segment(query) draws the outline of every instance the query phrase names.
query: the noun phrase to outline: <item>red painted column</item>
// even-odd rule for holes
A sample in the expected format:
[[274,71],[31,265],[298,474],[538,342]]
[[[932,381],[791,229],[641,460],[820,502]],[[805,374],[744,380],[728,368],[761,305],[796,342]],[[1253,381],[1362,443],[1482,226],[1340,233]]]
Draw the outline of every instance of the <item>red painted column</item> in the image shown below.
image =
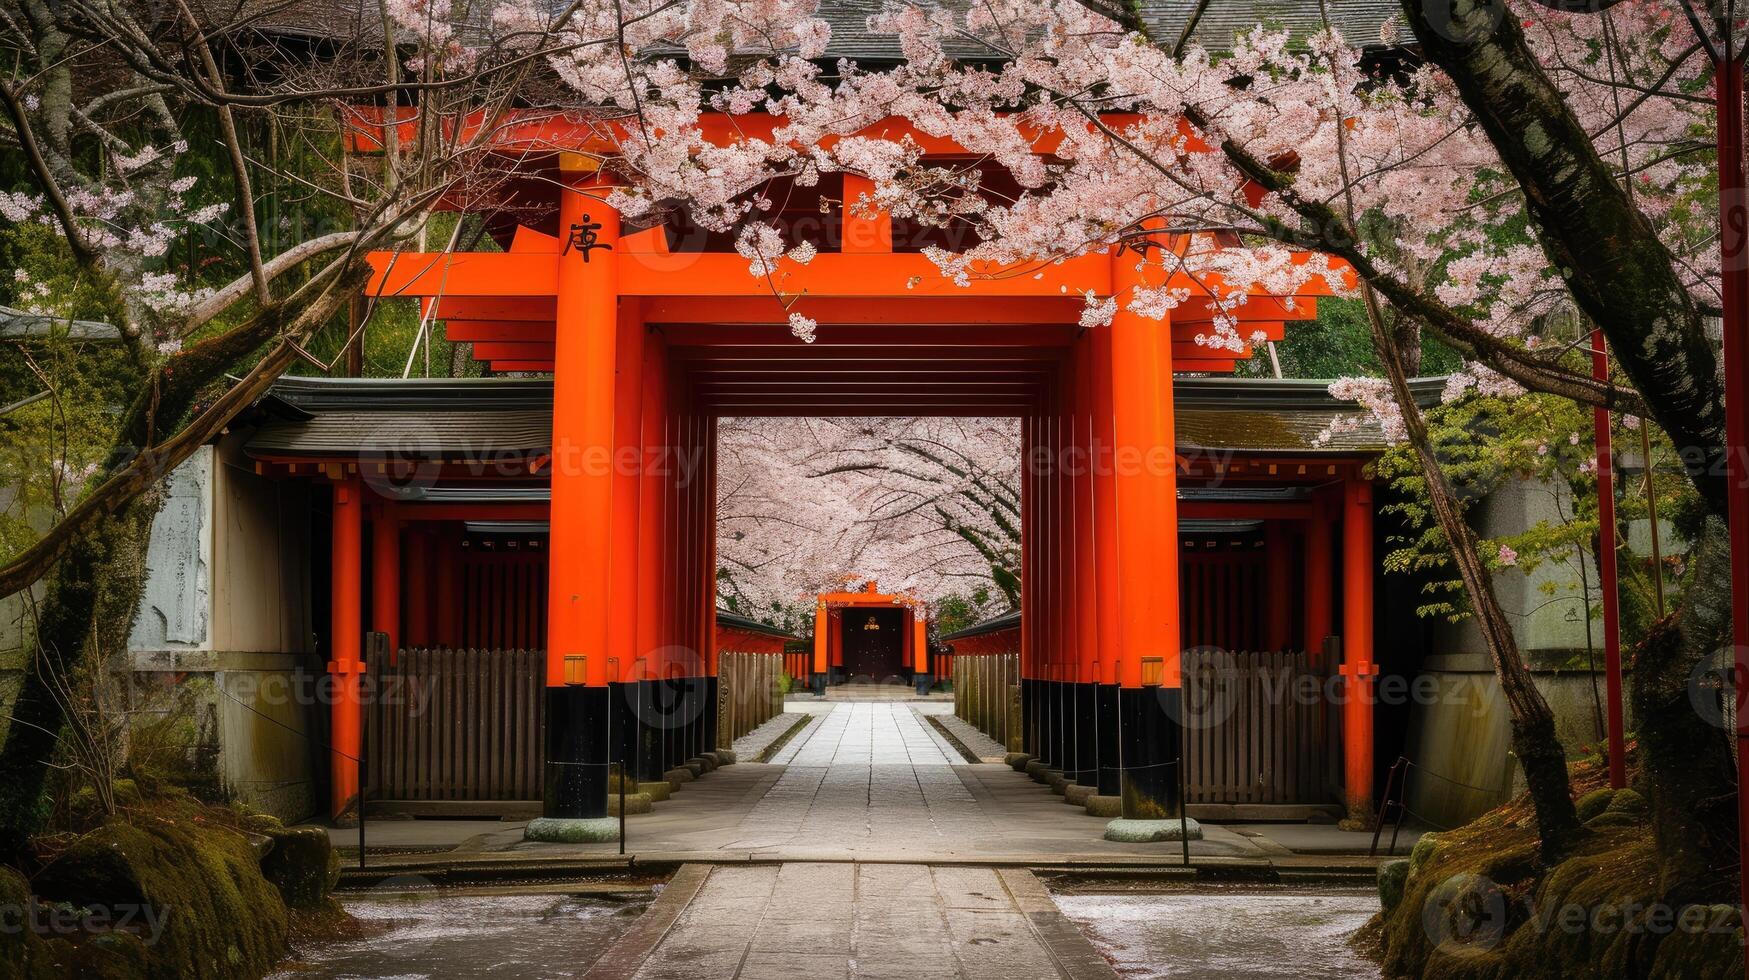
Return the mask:
[[702,417],[704,450],[707,464],[703,469],[700,493],[703,512],[703,536],[704,558],[701,615],[707,661],[706,673],[714,678],[718,673],[718,654],[716,638],[717,577],[717,421],[714,416]]
[[330,722],[331,768],[331,796],[330,815],[337,817],[356,806],[359,797],[363,715],[360,683],[365,669],[361,661],[363,633],[362,582],[364,500],[362,483],[354,477],[334,482],[331,531],[330,659],[326,667],[334,683]]
[[1139,253],[1118,249],[1112,255],[1112,287],[1118,308],[1112,322],[1111,367],[1118,545],[1120,666],[1119,717],[1124,818],[1155,819],[1177,815],[1181,804],[1177,766],[1182,760],[1181,624],[1173,374],[1169,319],[1151,320],[1127,310],[1135,288],[1147,284],[1147,272],[1160,276],[1159,264],[1146,264]]
[[[1598,406],[1593,413],[1599,519],[1599,563],[1605,649],[1606,719],[1610,782],[1613,789],[1627,786],[1626,776],[1618,583],[1617,579],[1616,518],[1613,482],[1613,457],[1610,411]],[[1602,331],[1594,330],[1591,336],[1594,376],[1602,380],[1608,379],[1608,359]]]
[[617,439],[619,304],[619,216],[596,196],[604,186],[599,175],[566,173],[566,168],[587,165],[566,155],[558,177],[579,182],[559,190],[559,229],[564,245],[557,261],[550,521],[544,815],[526,830],[531,839],[563,839],[567,832],[547,820],[606,820],[609,765],[613,751],[607,683],[617,677],[610,667],[615,511],[614,453]]
[[[1744,74],[1749,55],[1731,49],[1732,40],[1727,36],[1724,63],[1715,62],[1716,150],[1719,176],[1722,325],[1725,388],[1728,530],[1733,568],[1749,568],[1749,202],[1746,198],[1743,139]],[[1749,575],[1734,574],[1731,582],[1736,718],[1739,830],[1739,906],[1749,911],[1749,681],[1749,588]],[[1749,957],[1745,957],[1745,971],[1749,975]]]
[[664,584],[666,538],[670,530],[665,511],[666,467],[672,464],[667,429],[666,349],[661,334],[644,333],[640,415],[640,442],[642,450],[638,465],[638,559],[637,622],[633,653],[636,665],[635,672],[641,681],[661,677],[658,651],[664,644],[663,619],[666,590]]
[[815,615],[814,648],[812,666],[812,672],[817,675],[825,675],[830,667],[829,653],[830,616],[824,599],[817,599]]
[[1344,791],[1348,820],[1363,823],[1371,822],[1374,742],[1373,721],[1373,680],[1378,670],[1373,661],[1373,580],[1372,539],[1373,499],[1371,483],[1358,474],[1351,474],[1344,484],[1343,555],[1343,576],[1344,588],[1342,646],[1344,761]]
[[445,648],[457,646],[460,640],[460,589],[457,581],[462,554],[459,526],[450,521],[441,525],[436,537],[437,602],[434,645]]
[[400,526],[394,502],[379,499],[374,510],[372,525],[372,608],[371,619],[373,631],[387,634],[391,662],[400,648],[401,628],[400,621],[401,609]]
[[1074,348],[1075,375],[1073,420],[1074,430],[1070,462],[1074,493],[1075,565],[1076,602],[1073,612],[1078,653],[1076,681],[1090,685],[1099,681],[1099,570],[1095,524],[1095,490],[1092,393],[1093,383],[1093,331],[1088,331],[1078,339]]
[[1332,633],[1332,540],[1329,509],[1324,494],[1315,494],[1312,501],[1312,512],[1306,522],[1303,577],[1305,605],[1305,647],[1314,660],[1322,655],[1324,639]]
[[1265,521],[1265,530],[1264,649],[1270,651],[1282,651],[1288,649],[1291,642],[1293,602],[1292,570],[1290,541],[1286,525],[1280,520]]
[[1098,633],[1098,682],[1112,686],[1118,683],[1120,658],[1118,537],[1112,400],[1111,329],[1091,330],[1092,358],[1093,426],[1091,431],[1094,486],[1094,528],[1096,575],[1096,613]]
[[431,585],[430,532],[426,527],[409,526],[406,542],[406,596],[405,641],[408,649],[423,649],[431,645]]
[[[579,682],[593,686],[607,683],[609,596],[613,486],[611,460],[615,437],[615,378],[618,323],[618,252],[606,247],[588,251],[573,246],[559,257],[554,361],[553,456],[551,487],[548,655],[548,686]],[[618,247],[619,215],[577,187],[560,191],[560,237],[595,223],[598,244]]]
[[637,648],[640,569],[641,444],[643,397],[642,391],[645,329],[638,299],[621,299],[616,319],[615,362],[610,550],[608,558],[608,626],[607,651],[610,662],[608,681],[627,682],[639,680],[639,652]]

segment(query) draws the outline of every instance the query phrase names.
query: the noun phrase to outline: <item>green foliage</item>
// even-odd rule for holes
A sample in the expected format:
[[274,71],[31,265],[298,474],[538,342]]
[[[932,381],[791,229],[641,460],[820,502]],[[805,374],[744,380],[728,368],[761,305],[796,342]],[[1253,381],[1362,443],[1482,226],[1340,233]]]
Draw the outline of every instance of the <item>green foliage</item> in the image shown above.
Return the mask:
[[[1466,514],[1510,480],[1525,481],[1532,491],[1548,493],[1558,516],[1512,534],[1478,540],[1481,558],[1497,573],[1513,568],[1528,575],[1547,565],[1563,571],[1544,576],[1539,588],[1550,597],[1598,587],[1595,555],[1598,532],[1597,484],[1591,409],[1556,396],[1527,394],[1506,398],[1473,395],[1426,411],[1430,443]],[[1458,621],[1470,614],[1467,596],[1450,563],[1448,545],[1429,508],[1426,485],[1415,451],[1403,444],[1379,457],[1376,474],[1391,483],[1394,498],[1380,509],[1400,516],[1407,531],[1390,539],[1393,546],[1383,559],[1386,571],[1423,577],[1424,601],[1416,608],[1419,615]],[[1613,431],[1617,462],[1616,499],[1624,634],[1642,636],[1654,616],[1655,570],[1649,557],[1634,553],[1625,543],[1627,525],[1649,516],[1644,473],[1621,474],[1621,462],[1641,456],[1638,423],[1617,419]],[[1663,434],[1653,432],[1654,488],[1659,499],[1661,524],[1694,508],[1692,485],[1672,464],[1674,457]],[[1680,589],[1683,569],[1680,559],[1671,557],[1682,545],[1666,534],[1664,580],[1670,607]]]

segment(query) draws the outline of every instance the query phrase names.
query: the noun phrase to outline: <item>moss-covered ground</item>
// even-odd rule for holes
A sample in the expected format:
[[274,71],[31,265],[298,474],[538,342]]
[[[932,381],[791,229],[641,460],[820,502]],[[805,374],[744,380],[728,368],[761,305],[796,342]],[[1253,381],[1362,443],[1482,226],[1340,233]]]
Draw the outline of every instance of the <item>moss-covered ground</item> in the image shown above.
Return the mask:
[[206,804],[173,789],[142,794],[131,784],[118,792],[119,812],[80,832],[41,838],[31,868],[0,868],[0,980],[44,980],[51,977],[134,978],[220,978],[246,980],[263,976],[288,953],[293,936],[327,934],[347,928],[347,917],[331,896],[340,867],[325,831],[308,827],[286,828],[272,817]]
[[1660,900],[1658,860],[1643,798],[1633,790],[1609,791],[1604,768],[1592,761],[1573,767],[1579,812],[1588,832],[1573,854],[1552,868],[1539,869],[1533,817],[1526,799],[1516,799],[1453,831],[1423,837],[1404,865],[1381,874],[1382,889],[1394,903],[1367,925],[1355,940],[1379,960],[1387,977],[1422,977],[1440,980],[1552,980],[1587,977],[1705,980],[1743,977],[1743,931],[1736,909],[1728,905],[1671,907]]

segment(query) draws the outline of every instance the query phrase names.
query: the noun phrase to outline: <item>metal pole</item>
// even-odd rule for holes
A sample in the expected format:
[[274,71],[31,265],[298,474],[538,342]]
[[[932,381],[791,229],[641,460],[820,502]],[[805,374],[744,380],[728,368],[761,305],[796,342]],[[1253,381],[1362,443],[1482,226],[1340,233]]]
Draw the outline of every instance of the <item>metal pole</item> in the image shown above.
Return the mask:
[[[1594,427],[1599,525],[1598,549],[1605,655],[1606,721],[1610,786],[1618,790],[1626,786],[1625,752],[1617,565],[1613,458],[1610,411],[1598,406],[1594,411]],[[1602,330],[1592,329],[1591,337],[1593,375],[1600,381],[1608,380],[1608,359]]]
[[1382,830],[1386,812],[1392,800],[1393,789],[1396,785],[1405,758],[1401,756],[1393,764],[1387,775],[1387,781],[1380,804],[1375,824],[1375,829],[1369,851],[1369,857],[1376,856],[1376,850]]

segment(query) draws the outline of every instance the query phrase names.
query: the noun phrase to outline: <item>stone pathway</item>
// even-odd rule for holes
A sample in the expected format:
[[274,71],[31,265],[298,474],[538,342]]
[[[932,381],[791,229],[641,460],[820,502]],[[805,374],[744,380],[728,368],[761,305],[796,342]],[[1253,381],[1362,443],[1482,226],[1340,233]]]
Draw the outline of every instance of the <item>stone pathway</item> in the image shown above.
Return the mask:
[[752,867],[687,865],[670,881],[657,903],[595,966],[588,976],[656,980],[812,980],[819,978],[967,978],[971,980],[1112,980],[1116,975],[1075,926],[1063,917],[1035,877],[1025,870],[897,865],[787,863]]
[[886,702],[846,703],[837,704],[823,719],[792,740],[769,761],[795,767],[850,766],[941,766],[964,763],[964,758],[905,703]]

